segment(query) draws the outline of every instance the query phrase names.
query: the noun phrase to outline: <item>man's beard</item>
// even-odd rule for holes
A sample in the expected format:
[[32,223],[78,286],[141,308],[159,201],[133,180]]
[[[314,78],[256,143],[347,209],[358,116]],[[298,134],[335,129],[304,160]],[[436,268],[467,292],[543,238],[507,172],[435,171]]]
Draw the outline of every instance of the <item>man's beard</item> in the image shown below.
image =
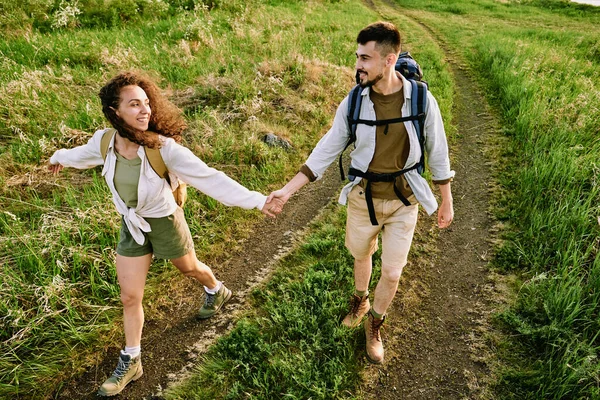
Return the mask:
[[383,73],[378,74],[374,79],[370,80],[362,81],[359,83],[362,88],[369,87],[371,87],[381,80],[383,77]]

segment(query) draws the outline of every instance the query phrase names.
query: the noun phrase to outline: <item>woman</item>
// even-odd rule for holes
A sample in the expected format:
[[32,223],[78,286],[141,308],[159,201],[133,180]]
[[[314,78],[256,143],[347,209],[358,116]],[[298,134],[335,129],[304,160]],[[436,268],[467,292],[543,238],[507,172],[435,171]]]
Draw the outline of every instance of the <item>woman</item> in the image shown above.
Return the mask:
[[[181,180],[228,206],[237,206],[247,209],[257,208],[270,217],[281,210],[273,203],[266,205],[266,196],[247,189],[221,172],[209,167],[186,148],[178,144],[186,124],[179,110],[162,96],[157,86],[146,76],[133,72],[120,73],[100,90],[103,113],[115,129],[115,134],[106,130],[97,131],[86,145],[56,151],[49,161],[49,170],[56,174],[65,167],[88,168],[103,164],[102,173],[113,195],[113,201],[122,218],[120,237],[117,247],[116,268],[124,311],[125,348],[121,352],[117,367],[113,374],[100,388],[98,394],[104,396],[116,395],[131,381],[139,379],[143,373],[140,355],[140,346],[144,317],[142,302],[146,278],[153,255],[158,258],[168,259],[183,273],[198,280],[204,287],[206,294],[204,305],[200,309],[200,318],[208,318],[215,314],[231,296],[231,291],[216,279],[211,269],[196,258],[191,235],[182,210],[175,202],[173,191]],[[174,187],[155,173],[143,148],[158,148]],[[101,141],[105,134],[113,134],[103,156],[101,149]]]

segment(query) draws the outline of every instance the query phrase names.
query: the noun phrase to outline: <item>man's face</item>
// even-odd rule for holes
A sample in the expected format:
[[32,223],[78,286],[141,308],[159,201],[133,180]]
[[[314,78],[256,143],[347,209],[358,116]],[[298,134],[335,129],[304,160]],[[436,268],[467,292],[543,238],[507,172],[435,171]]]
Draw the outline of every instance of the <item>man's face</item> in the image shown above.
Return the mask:
[[385,65],[385,58],[375,49],[376,41],[370,41],[363,45],[359,43],[356,53],[356,70],[358,73],[361,87],[373,86],[381,79],[383,78],[383,73]]

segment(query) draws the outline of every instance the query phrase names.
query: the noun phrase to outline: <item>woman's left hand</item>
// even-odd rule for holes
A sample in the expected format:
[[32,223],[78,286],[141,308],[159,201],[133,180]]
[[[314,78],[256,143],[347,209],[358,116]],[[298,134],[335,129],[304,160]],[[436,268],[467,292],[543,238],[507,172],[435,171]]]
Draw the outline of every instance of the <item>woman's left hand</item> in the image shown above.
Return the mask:
[[57,175],[64,167],[63,165],[59,164],[50,164],[49,162],[48,167],[48,169],[52,174]]

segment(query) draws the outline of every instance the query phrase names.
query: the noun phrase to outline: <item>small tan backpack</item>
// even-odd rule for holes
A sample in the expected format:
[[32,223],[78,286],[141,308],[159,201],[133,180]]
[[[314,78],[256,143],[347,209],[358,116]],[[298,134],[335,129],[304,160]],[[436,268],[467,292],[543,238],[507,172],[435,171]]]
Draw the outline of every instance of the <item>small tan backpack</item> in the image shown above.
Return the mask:
[[[147,158],[152,168],[158,176],[166,180],[171,185],[169,174],[163,159],[158,148],[148,148],[143,146]],[[180,181],[178,187],[172,192],[176,203],[179,207],[183,207],[187,198],[187,184]],[[116,133],[116,129],[112,128],[105,131],[101,140],[101,153],[104,160],[105,160],[110,142]]]

